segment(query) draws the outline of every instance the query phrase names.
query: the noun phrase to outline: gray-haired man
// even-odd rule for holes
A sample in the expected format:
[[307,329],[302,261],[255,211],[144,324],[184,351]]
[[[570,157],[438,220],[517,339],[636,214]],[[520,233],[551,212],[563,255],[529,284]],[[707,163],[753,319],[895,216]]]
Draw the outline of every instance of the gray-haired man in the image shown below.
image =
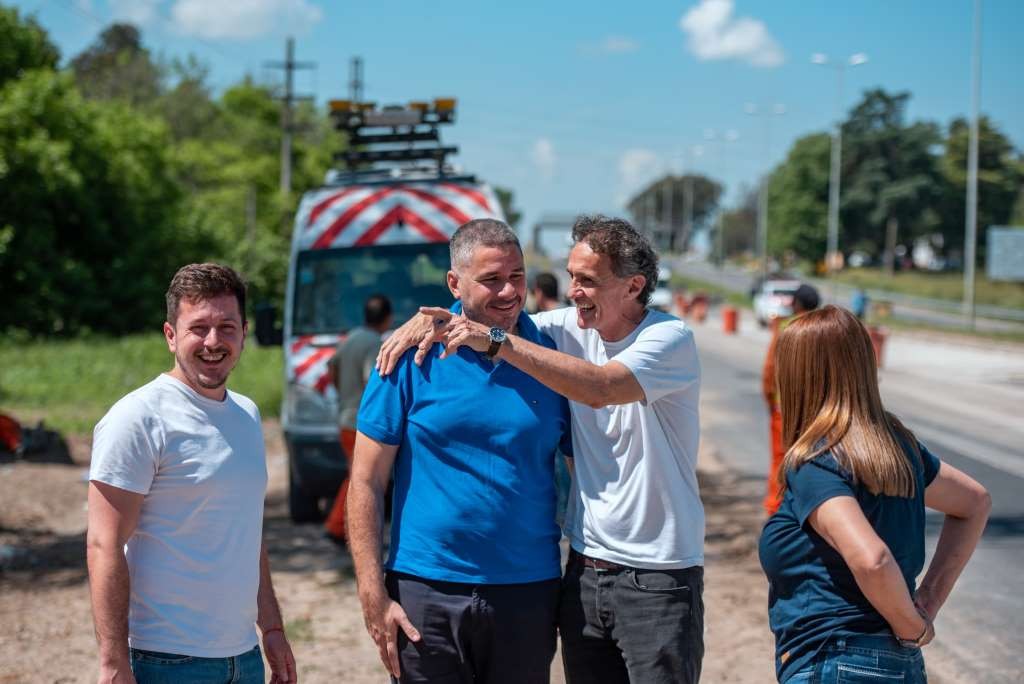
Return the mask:
[[[537,314],[532,321],[555,341],[557,352],[511,334],[495,355],[570,399],[575,468],[566,532],[573,548],[563,581],[559,621],[568,682],[697,682],[703,655],[703,551],[704,517],[696,476],[700,371],[692,333],[679,319],[646,307],[657,280],[657,257],[650,244],[625,221],[599,216],[582,216],[576,221],[568,267],[571,283],[567,295],[576,306]],[[424,316],[396,332],[378,357],[381,372],[388,373],[396,352],[412,343],[443,337],[449,350],[487,345],[487,332],[473,321],[435,309],[423,309]],[[435,335],[434,321],[451,319],[441,332]]]

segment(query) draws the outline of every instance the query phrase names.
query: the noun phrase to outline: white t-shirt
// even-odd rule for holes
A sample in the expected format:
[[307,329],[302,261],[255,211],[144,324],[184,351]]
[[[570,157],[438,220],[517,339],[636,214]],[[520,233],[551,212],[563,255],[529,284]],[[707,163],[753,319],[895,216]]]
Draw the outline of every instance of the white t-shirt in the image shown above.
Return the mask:
[[573,549],[589,556],[644,569],[678,569],[703,564],[704,514],[696,474],[699,439],[699,401],[700,369],[692,332],[676,317],[650,309],[632,334],[617,342],[605,342],[595,329],[579,329],[575,308],[564,308],[532,316],[541,331],[551,336],[560,351],[602,366],[613,359],[630,369],[645,393],[644,401],[595,409],[570,400],[574,457],[573,489],[569,502],[566,531]]
[[224,401],[208,399],[173,377],[164,374],[118,401],[95,427],[89,479],[145,495],[136,530],[124,547],[130,575],[129,644],[133,648],[201,657],[233,657],[252,649],[258,643],[255,629],[263,510],[267,473],[259,410],[251,400],[229,390]]

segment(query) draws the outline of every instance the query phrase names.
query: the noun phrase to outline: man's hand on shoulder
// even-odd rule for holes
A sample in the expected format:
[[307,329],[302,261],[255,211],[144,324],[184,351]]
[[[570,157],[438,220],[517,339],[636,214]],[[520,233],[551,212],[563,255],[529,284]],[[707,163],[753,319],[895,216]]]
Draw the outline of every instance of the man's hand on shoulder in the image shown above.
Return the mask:
[[272,673],[270,684],[296,684],[298,680],[295,660],[289,643],[282,629],[275,629],[263,634],[263,648]]
[[418,642],[421,637],[419,632],[411,623],[401,605],[391,599],[381,586],[380,590],[361,595],[365,624],[368,632],[377,646],[381,660],[388,672],[397,679],[401,676],[398,649],[398,628],[401,628],[410,641]]
[[443,340],[453,314],[446,309],[434,307],[421,307],[420,312],[397,329],[382,344],[376,358],[375,367],[382,377],[389,375],[407,350],[413,347],[419,347],[414,359],[415,365],[421,365],[427,353],[435,342]]
[[491,342],[489,334],[490,328],[485,325],[471,320],[465,316],[460,315],[452,317],[447,326],[447,332],[443,340],[446,347],[439,357],[443,359],[455,355],[461,346],[466,346],[480,353],[484,353],[490,348]]

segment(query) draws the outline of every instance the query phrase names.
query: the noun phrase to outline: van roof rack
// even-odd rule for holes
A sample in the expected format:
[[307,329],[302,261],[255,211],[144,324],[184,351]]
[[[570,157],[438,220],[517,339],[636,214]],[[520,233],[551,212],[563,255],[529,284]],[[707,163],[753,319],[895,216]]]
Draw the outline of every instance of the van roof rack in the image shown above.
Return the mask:
[[455,122],[456,99],[452,98],[437,98],[431,102],[414,101],[404,105],[390,105],[378,109],[375,102],[356,102],[349,100],[330,100],[329,107],[336,128],[348,135],[349,149],[334,156],[336,161],[342,162],[345,172],[355,174],[366,172],[372,173],[391,170],[386,167],[374,167],[375,164],[426,161],[433,163],[435,177],[449,177],[452,169],[446,164],[447,156],[458,153],[458,147],[441,145],[438,126]]

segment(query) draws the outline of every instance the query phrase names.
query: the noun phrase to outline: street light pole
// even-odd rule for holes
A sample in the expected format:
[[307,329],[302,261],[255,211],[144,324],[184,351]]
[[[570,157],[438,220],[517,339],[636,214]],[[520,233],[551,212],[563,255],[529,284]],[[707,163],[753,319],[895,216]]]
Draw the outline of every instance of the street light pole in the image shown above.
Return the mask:
[[[869,59],[865,53],[857,53],[842,61],[832,61],[823,53],[817,53],[812,56],[812,63],[833,68],[837,74],[837,99],[835,129],[832,140],[830,164],[830,175],[827,242],[825,261],[826,273],[831,280],[838,251],[840,182],[842,133],[842,114],[845,71],[847,66],[852,67],[866,63]],[[834,279],[831,286],[832,298],[835,298]]]
[[768,279],[768,264],[769,260],[767,248],[768,224],[767,212],[768,208],[767,186],[770,175],[769,169],[771,153],[771,126],[772,116],[780,116],[786,113],[786,107],[781,104],[760,108],[756,104],[746,103],[745,110],[748,115],[758,115],[763,114],[765,122],[763,160],[765,171],[759,184],[757,218],[757,232],[758,250],[761,260],[761,277],[762,283]]
[[981,0],[974,0],[974,12],[972,54],[971,120],[969,134],[967,187],[965,229],[963,303],[963,311],[967,325],[971,330],[975,325],[975,272],[977,229],[979,130],[981,38]]

